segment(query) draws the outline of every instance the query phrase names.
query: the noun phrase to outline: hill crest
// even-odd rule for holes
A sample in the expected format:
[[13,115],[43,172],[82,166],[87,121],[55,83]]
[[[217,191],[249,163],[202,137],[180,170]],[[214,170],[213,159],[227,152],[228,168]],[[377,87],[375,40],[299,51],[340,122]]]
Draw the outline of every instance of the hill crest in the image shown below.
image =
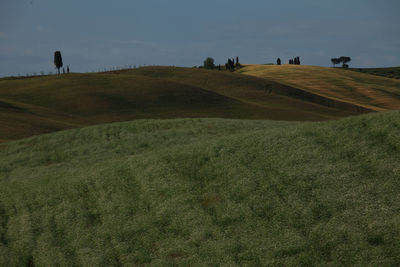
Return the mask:
[[[35,77],[35,79],[0,79],[0,121],[3,127],[0,131],[0,140],[6,141],[65,129],[118,121],[125,121],[137,119],[160,119],[194,117],[288,120],[295,121],[313,121],[330,120],[377,110],[386,110],[394,106],[384,108],[351,101],[351,95],[347,95],[348,99],[331,95],[316,89],[311,90],[305,81],[305,86],[293,81],[300,75],[305,76],[304,71],[309,69],[314,72],[313,67],[301,66],[294,68],[279,65],[282,74],[271,72],[277,66],[266,66],[254,65],[247,66],[236,73],[189,68],[165,67],[149,67],[109,73],[72,74],[56,76]],[[392,91],[392,97],[397,100],[397,88],[390,88],[385,91],[386,96]],[[282,75],[287,71],[292,72],[292,78]],[[363,86],[363,81],[359,80],[356,87]],[[377,80],[381,77],[371,76]],[[367,75],[350,72],[356,75]]]

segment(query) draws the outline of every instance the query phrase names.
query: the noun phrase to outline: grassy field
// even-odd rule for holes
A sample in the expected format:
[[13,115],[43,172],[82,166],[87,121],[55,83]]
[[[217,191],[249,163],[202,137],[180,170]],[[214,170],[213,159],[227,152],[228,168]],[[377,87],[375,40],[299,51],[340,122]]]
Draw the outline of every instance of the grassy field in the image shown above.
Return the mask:
[[[75,74],[17,79],[4,78],[0,80],[0,142],[22,138],[61,130],[117,121],[127,121],[135,119],[158,119],[203,117],[249,119],[266,119],[300,121],[317,121],[335,119],[367,112],[371,110],[318,95],[301,89],[275,82],[270,79],[260,78],[235,73],[186,68],[154,67],[147,67],[123,72],[109,73]],[[392,98],[397,99],[395,93]]]
[[400,112],[394,111],[359,116],[328,122],[294,122],[214,119],[142,120],[74,129],[0,144],[0,266],[93,266],[172,265],[328,266],[396,266],[400,260]]
[[267,79],[298,88],[317,95],[376,111],[396,110],[400,109],[400,80],[393,79],[362,73],[345,70],[338,68],[331,68],[312,66],[284,65],[278,66],[252,65],[246,65],[246,67],[239,70],[240,73]]
[[389,78],[400,79],[400,67],[391,67],[387,68],[352,68],[348,70],[356,71],[369,74],[385,77]]

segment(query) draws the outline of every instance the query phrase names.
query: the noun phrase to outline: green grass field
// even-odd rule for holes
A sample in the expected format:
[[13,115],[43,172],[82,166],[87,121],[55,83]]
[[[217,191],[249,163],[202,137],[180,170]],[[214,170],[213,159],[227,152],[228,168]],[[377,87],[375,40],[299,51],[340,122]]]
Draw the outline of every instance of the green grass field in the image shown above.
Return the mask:
[[136,265],[191,266],[238,265],[261,266],[396,266],[400,261],[400,111],[363,115],[329,122],[291,122],[256,120],[201,119],[145,120],[108,124],[64,131],[0,144],[0,266],[131,266]]
[[390,111],[400,109],[400,81],[347,70],[308,66],[279,66],[247,65],[235,72],[169,67],[148,67],[116,72],[35,77],[23,79],[1,78],[0,86],[0,266],[211,266],[218,265],[283,266],[397,266],[400,260],[400,111]]
[[369,74],[385,77],[389,78],[400,79],[400,67],[391,67],[387,68],[352,68],[348,70],[356,71]]
[[[237,73],[186,68],[158,67],[148,67],[133,70],[111,73],[73,74],[56,76],[47,76],[18,79],[2,78],[0,84],[0,141],[7,141],[66,129],[119,121],[127,121],[137,119],[162,119],[203,117],[214,118],[255,119],[265,119],[299,121],[318,121],[335,119],[372,111],[372,109],[314,93],[267,78],[254,77]],[[399,88],[394,87],[391,101],[396,104]],[[355,72],[346,72],[355,75],[360,75]],[[370,76],[377,80],[381,77]],[[366,80],[365,84],[369,84],[371,80]]]

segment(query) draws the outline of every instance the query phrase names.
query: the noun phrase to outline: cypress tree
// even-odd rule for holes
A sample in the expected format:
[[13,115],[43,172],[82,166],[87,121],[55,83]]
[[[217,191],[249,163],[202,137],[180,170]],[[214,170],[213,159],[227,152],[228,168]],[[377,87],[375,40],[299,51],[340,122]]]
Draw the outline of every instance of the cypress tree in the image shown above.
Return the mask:
[[231,70],[235,68],[234,61],[234,59],[230,59],[229,57],[227,64],[225,65],[227,65],[227,69]]
[[56,67],[58,70],[58,74],[60,74],[60,69],[63,65],[61,53],[60,51],[56,51],[54,55],[54,63]]

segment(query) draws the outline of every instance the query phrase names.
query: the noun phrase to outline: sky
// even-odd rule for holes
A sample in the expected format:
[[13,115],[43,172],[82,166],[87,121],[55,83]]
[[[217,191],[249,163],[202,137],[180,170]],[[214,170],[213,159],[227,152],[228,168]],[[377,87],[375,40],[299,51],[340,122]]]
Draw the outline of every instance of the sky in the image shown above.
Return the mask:
[[225,64],[228,58],[239,56],[241,63],[256,64],[273,63],[279,56],[284,64],[291,58],[299,56],[303,65],[331,66],[331,57],[350,56],[352,60],[349,65],[353,67],[379,67],[400,66],[400,0],[212,0],[61,0],[0,0],[0,76],[20,75],[56,72],[53,62],[55,50],[61,51],[65,67],[69,65],[72,72],[90,72],[118,67],[146,65],[169,65],[190,67],[200,65],[208,57],[213,57],[217,64]]

